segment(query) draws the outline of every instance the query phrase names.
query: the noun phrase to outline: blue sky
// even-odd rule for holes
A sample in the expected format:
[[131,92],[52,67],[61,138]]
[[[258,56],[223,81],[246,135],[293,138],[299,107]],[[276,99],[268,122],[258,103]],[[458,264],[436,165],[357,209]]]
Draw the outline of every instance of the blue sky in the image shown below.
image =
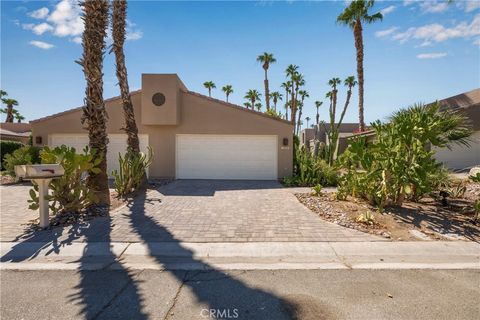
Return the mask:
[[[177,73],[190,90],[207,94],[201,83],[210,79],[218,85],[212,96],[224,99],[220,87],[229,83],[235,88],[230,101],[243,105],[245,92],[249,89],[256,89],[263,93],[263,71],[255,57],[265,51],[273,53],[277,60],[269,70],[271,90],[280,90],[279,86],[285,80],[284,71],[288,64],[298,64],[306,80],[306,90],[311,94],[305,105],[305,113],[314,119],[314,100],[323,100],[328,89],[327,83],[330,78],[356,75],[355,49],[351,30],[335,23],[336,18],[345,6],[346,1],[303,2],[299,1],[187,2],[130,1],[128,14],[129,30],[125,49],[131,90],[140,88],[141,73]],[[383,10],[384,21],[364,27],[365,57],[365,115],[368,122],[385,118],[398,108],[417,102],[428,102],[480,87],[480,2],[457,1],[449,5],[442,1],[415,2],[417,1],[377,1],[375,10]],[[19,111],[29,120],[83,105],[85,83],[81,69],[74,61],[81,56],[82,48],[78,41],[83,28],[76,2],[62,1],[1,1],[1,88],[19,101]],[[107,54],[104,64],[105,83],[104,98],[119,95],[112,55]],[[356,91],[345,121],[357,122]],[[321,119],[327,119],[327,108],[321,109]]]

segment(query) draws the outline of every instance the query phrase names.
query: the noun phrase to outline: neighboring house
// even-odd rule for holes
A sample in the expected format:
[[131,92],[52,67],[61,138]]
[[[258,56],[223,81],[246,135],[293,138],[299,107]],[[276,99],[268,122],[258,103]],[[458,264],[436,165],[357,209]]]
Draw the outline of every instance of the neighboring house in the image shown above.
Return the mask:
[[[181,179],[247,179],[264,180],[279,179],[292,174],[293,159],[292,148],[292,135],[293,127],[290,122],[189,91],[176,74],[142,74],[142,89],[131,93],[139,135],[141,150],[145,152],[148,146],[152,147],[154,154],[153,162],[148,173],[151,178],[167,177]],[[31,121],[34,145],[44,145],[55,146],[65,144],[81,150],[88,143],[87,132],[81,126],[82,107]],[[105,100],[108,116],[107,129],[109,136],[107,163],[109,173],[118,167],[118,154],[126,151],[126,136],[122,128],[124,124],[124,118],[121,97]]]
[[31,125],[27,123],[0,123],[0,140],[5,141],[5,140],[10,141],[15,141],[27,144],[29,141],[31,133]]
[[[315,124],[313,128],[304,129],[301,133],[300,138],[300,145],[313,151],[314,147],[315,136],[315,132],[317,132],[317,138],[320,143],[324,145],[328,144],[327,132],[330,130],[330,124],[324,123],[320,123],[315,131]],[[346,149],[347,145],[347,138],[352,136],[358,131],[359,125],[358,123],[342,123],[339,128],[339,138],[337,142],[337,154],[341,154]]]
[[447,108],[461,111],[470,119],[474,132],[470,139],[470,146],[468,147],[454,144],[451,149],[445,148],[433,148],[436,152],[435,157],[438,161],[443,162],[445,166],[451,169],[460,170],[468,169],[472,167],[480,165],[480,89],[477,89],[447,98],[439,101],[443,108]]

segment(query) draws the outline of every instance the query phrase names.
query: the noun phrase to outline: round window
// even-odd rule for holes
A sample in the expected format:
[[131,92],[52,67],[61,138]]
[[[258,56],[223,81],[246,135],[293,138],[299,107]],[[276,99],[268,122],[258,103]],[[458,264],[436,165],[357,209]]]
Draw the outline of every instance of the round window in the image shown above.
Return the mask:
[[152,101],[154,105],[158,106],[162,106],[165,102],[165,97],[162,93],[158,92],[152,96]]

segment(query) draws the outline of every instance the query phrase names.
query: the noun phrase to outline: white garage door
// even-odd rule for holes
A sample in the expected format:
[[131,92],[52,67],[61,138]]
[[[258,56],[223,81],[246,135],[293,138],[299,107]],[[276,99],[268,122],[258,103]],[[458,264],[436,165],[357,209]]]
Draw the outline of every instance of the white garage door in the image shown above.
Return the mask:
[[177,135],[176,140],[176,177],[179,179],[238,179],[261,180],[272,180],[277,179],[277,136],[249,135]]
[[[109,142],[107,149],[107,171],[110,176],[113,170],[118,170],[119,165],[118,162],[118,154],[121,153],[122,155],[126,152],[127,144],[127,135],[123,134],[108,134]],[[88,135],[84,134],[56,134],[52,135],[49,135],[49,146],[57,146],[64,145],[75,148],[77,152],[82,152],[83,148],[88,144]],[[140,150],[146,153],[148,144],[148,135],[139,135],[140,145]],[[148,169],[147,174],[148,176]]]

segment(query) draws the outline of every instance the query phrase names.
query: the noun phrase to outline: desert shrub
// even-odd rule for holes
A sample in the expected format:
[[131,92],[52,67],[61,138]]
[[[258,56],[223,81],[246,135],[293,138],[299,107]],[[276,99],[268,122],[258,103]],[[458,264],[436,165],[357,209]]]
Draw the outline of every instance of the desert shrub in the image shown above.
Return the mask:
[[437,187],[439,177],[445,174],[441,164],[436,162],[433,157],[434,152],[429,146],[447,147],[454,142],[468,145],[468,138],[471,133],[470,129],[467,125],[467,119],[461,114],[451,111],[441,111],[439,104],[417,105],[410,108],[401,110],[393,115],[390,123],[382,123],[378,121],[372,124],[376,134],[376,141],[367,144],[365,138],[361,137],[351,140],[346,152],[339,159],[339,165],[345,172],[340,181],[340,192],[346,194],[366,199],[375,205],[382,207],[386,205],[401,205],[405,199],[417,200]]
[[322,189],[323,189],[322,185],[318,184],[312,187],[312,194],[313,196],[317,196],[317,197],[321,195],[322,195]]
[[470,175],[469,178],[472,182],[480,183],[480,172],[477,172],[476,175]]
[[16,150],[22,147],[23,145],[22,143],[13,141],[0,141],[0,152],[1,166],[1,170],[5,170],[5,163],[4,161],[6,156],[12,153]]
[[298,148],[295,153],[295,159],[294,176],[286,179],[284,179],[284,184],[291,186],[313,186],[317,185],[328,186],[336,186],[338,178],[337,171],[332,167],[328,165],[326,161],[308,151],[303,148]]
[[153,156],[152,149],[148,146],[148,154],[141,153],[127,152],[123,158],[121,154],[119,154],[119,170],[115,170],[111,173],[114,177],[114,185],[118,195],[121,196],[125,196],[138,189],[141,185],[145,175],[146,170],[151,164]]
[[[76,149],[62,145],[63,146],[52,148],[46,147],[40,152],[41,162],[47,164],[51,164],[55,163],[59,164],[64,168],[65,174],[61,177],[52,180],[49,186],[51,191],[47,199],[50,201],[49,206],[53,213],[64,212],[80,212],[97,201],[94,191],[87,187],[86,180],[88,172],[98,173],[100,169],[98,167],[102,159],[96,156],[95,151],[86,147],[82,153],[76,153]],[[30,190],[30,209],[34,210],[38,209],[39,204],[38,193],[38,186],[34,185],[34,188]]]
[[373,225],[375,222],[374,215],[370,211],[366,211],[363,213],[359,214],[359,215],[356,220],[358,222],[370,225]]
[[40,163],[40,155],[39,155],[41,148],[34,146],[23,146],[11,153],[6,155],[4,161],[4,168],[7,174],[15,178],[15,173],[14,169],[16,165],[36,164]]

